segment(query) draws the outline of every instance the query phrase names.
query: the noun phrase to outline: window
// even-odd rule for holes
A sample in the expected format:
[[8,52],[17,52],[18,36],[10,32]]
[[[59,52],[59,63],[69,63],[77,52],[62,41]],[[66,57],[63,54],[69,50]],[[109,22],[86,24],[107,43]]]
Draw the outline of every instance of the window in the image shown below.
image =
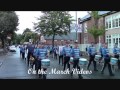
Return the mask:
[[106,29],[108,29],[108,22],[106,22]]
[[119,44],[120,42],[120,37],[119,39]]
[[109,44],[111,44],[111,39],[109,39]]
[[118,45],[118,38],[116,38],[116,42]]
[[115,23],[117,28],[118,26],[118,19],[114,20],[117,22]]
[[113,18],[112,23],[112,27],[115,27],[115,20]]
[[120,25],[120,17],[119,19],[119,27]]
[[85,34],[87,31],[87,23],[84,24],[84,28],[85,32],[84,30]]
[[111,28],[111,21],[109,21],[109,28]]

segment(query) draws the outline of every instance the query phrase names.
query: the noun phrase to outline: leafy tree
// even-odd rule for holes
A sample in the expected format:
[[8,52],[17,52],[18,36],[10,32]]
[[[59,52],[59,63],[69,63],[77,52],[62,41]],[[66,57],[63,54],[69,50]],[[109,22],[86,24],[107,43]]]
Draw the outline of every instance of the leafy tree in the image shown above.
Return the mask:
[[54,48],[54,40],[56,35],[61,35],[59,36],[64,35],[68,35],[66,34],[70,32],[70,24],[72,23],[72,19],[70,18],[72,18],[68,11],[43,11],[42,13],[44,14],[39,18],[37,19],[40,20],[36,26],[36,28],[34,29],[40,30],[41,34],[43,34],[45,36],[52,36],[52,44]]
[[98,23],[100,17],[101,19],[101,17],[98,13],[100,12],[98,11],[90,11],[92,12],[88,12],[91,16],[91,20],[93,20],[93,27],[89,28],[88,31],[94,38],[96,44],[97,44],[97,40],[99,36],[103,35],[105,33],[105,29],[102,25],[102,27],[97,27],[99,26]]
[[18,17],[14,11],[0,11],[0,38],[2,42],[3,47],[4,47],[5,41],[8,35],[11,35],[11,37],[14,33],[14,31],[17,31],[18,21]]

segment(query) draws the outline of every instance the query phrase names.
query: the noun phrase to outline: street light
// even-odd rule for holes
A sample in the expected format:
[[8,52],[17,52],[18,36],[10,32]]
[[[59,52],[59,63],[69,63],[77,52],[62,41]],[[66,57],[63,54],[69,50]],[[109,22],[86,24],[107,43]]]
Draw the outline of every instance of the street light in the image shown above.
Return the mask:
[[77,23],[77,11],[75,12],[76,16],[76,27],[75,25],[76,29],[75,27],[76,32],[76,42],[78,42],[78,38],[77,37],[78,37],[77,33],[78,29],[77,26],[78,28]]

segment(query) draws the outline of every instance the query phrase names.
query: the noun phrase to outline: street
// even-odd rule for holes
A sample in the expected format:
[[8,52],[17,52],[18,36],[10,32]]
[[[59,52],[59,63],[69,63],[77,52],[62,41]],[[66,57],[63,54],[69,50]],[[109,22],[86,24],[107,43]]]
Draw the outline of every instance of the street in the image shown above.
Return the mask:
[[[21,59],[19,53],[19,48],[17,48],[17,52],[9,52],[9,53],[5,55],[1,55],[0,58],[0,79],[39,79],[37,75],[33,74],[28,74],[28,71],[29,69],[25,60]],[[54,60],[53,58],[50,58],[51,62],[50,63],[50,68],[48,68],[47,80],[48,79],[78,79],[78,75],[76,74],[72,75],[74,76],[72,78],[70,74],[49,74],[51,71],[51,69],[55,69],[56,67],[56,70],[63,70],[63,66],[58,64],[58,60]],[[118,71],[118,70],[114,72],[115,76],[111,77],[113,76],[109,76],[108,70],[107,66],[104,72],[104,75],[103,75],[100,73],[101,67],[100,65],[97,65],[99,71],[97,72],[92,71],[92,74],[86,74],[82,75],[84,79],[120,79],[120,71]],[[90,70],[93,70],[93,66],[92,68],[93,65],[91,65],[90,68]],[[84,66],[85,67],[81,67],[81,69],[86,70],[86,67]],[[72,66],[71,67],[72,69]]]

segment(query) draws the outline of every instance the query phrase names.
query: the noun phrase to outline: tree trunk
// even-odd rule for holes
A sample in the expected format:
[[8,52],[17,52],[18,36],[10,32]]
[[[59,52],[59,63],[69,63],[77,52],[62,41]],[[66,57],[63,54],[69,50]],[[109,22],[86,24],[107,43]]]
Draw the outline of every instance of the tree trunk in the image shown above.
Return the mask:
[[95,42],[96,45],[97,43],[97,38],[94,38]]
[[55,33],[53,33],[52,44],[52,50],[54,47],[54,45]]
[[4,48],[5,44],[4,40],[5,39],[1,38],[2,44],[2,48]]

